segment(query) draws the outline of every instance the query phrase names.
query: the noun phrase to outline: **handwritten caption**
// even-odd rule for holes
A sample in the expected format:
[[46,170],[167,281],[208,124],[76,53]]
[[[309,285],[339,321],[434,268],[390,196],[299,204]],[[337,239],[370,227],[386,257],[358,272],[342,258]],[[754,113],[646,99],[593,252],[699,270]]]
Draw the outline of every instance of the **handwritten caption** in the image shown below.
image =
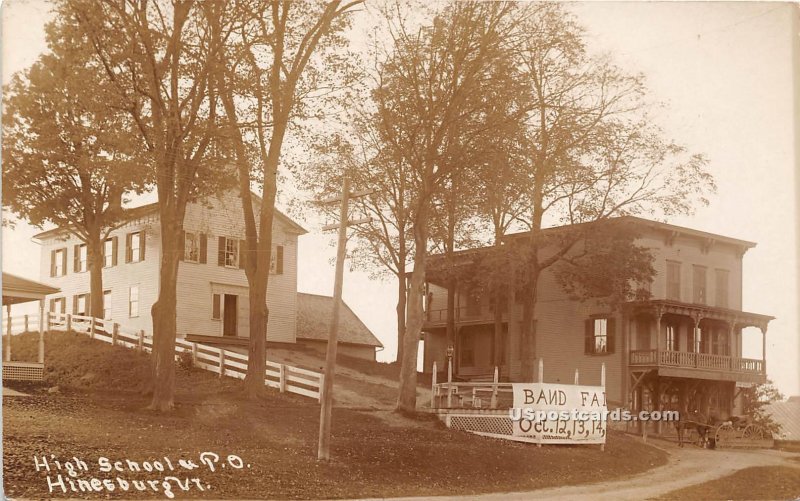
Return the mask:
[[212,489],[210,484],[200,478],[221,470],[239,470],[248,469],[252,466],[244,462],[241,457],[231,454],[223,458],[215,452],[202,452],[194,459],[181,458],[174,461],[166,456],[154,460],[136,461],[126,459],[116,460],[101,456],[93,463],[75,456],[67,459],[60,459],[53,455],[39,455],[32,457],[36,471],[44,474],[49,493],[56,494],[115,492],[122,494],[133,492],[148,492],[154,494],[161,494],[170,499],[174,498],[176,492],[205,491]]

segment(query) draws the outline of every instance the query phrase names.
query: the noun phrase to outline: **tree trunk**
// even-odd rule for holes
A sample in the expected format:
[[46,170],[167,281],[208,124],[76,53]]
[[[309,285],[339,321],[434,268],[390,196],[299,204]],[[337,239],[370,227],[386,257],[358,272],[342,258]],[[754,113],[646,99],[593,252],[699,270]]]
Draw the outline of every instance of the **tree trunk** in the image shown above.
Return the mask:
[[[266,345],[269,313],[269,309],[266,303],[273,243],[273,226],[277,188],[277,171],[280,146],[285,128],[277,126],[270,145],[270,151],[265,166],[264,191],[259,214],[259,226],[256,256],[248,252],[248,259],[255,259],[255,270],[251,270],[252,281],[249,277],[249,294],[256,297],[251,299],[249,348],[248,353],[248,367],[245,382],[245,391],[250,398],[256,398],[262,394],[265,388],[266,366]],[[277,153],[273,148],[277,147]],[[252,210],[249,206],[246,210]]]
[[503,295],[502,291],[498,290],[495,296],[494,325],[493,338],[493,359],[495,367],[503,365],[502,353],[503,331],[503,324],[502,320],[503,312],[501,307],[502,303]]
[[90,303],[89,307],[90,315],[97,318],[103,318],[104,304],[104,297],[102,271],[103,267],[102,243],[100,240],[99,232],[90,231],[87,243],[87,255],[90,278]]
[[403,342],[403,355],[401,366],[397,411],[412,413],[416,412],[417,360],[419,341],[423,325],[423,298],[426,275],[426,252],[428,241],[428,206],[423,203],[418,212],[414,226],[415,247],[416,251],[414,257],[414,271],[412,272],[407,309],[408,313],[405,336]]
[[536,365],[535,360],[536,355],[535,348],[536,331],[535,312],[536,307],[539,271],[535,265],[529,276],[529,281],[527,285],[523,307],[523,314],[521,334],[522,338],[521,369],[521,377],[524,382],[532,382],[534,379]]
[[175,369],[174,362],[177,324],[176,313],[176,291],[180,252],[178,248],[178,236],[183,230],[182,219],[179,223],[174,216],[162,205],[161,216],[161,258],[159,274],[159,295],[151,310],[153,321],[153,349],[152,358],[153,392],[152,399],[149,409],[159,411],[168,411],[174,408]]
[[401,362],[403,358],[403,351],[404,337],[406,329],[406,310],[407,296],[405,270],[405,266],[401,264],[398,275],[398,300],[396,308],[397,322],[397,354],[396,361]]

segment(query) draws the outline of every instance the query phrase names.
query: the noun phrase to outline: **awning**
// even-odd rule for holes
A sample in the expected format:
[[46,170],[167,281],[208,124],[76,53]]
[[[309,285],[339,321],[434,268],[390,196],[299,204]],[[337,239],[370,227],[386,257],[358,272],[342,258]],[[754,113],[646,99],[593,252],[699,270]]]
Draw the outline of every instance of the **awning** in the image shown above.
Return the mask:
[[43,299],[48,295],[60,292],[59,288],[54,287],[3,272],[2,275],[2,305],[8,305],[29,302]]

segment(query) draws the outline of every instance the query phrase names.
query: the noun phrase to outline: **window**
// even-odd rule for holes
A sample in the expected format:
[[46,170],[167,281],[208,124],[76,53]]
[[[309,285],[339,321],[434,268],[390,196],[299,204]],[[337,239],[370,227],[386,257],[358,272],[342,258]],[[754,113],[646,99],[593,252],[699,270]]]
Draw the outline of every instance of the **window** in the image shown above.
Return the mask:
[[103,294],[103,319],[108,320],[112,319],[112,301],[111,290],[105,290]]
[[244,261],[245,241],[229,237],[224,237],[220,236],[218,240],[218,266],[221,266],[233,268],[244,268]]
[[284,274],[284,246],[279,245],[274,248],[271,257],[270,274]]
[[697,304],[706,304],[707,299],[706,268],[703,266],[694,265],[693,268],[693,302]]
[[225,252],[225,258],[224,262],[225,266],[230,267],[238,267],[239,241],[234,239],[226,239]]
[[88,258],[88,249],[86,244],[79,244],[74,246],[74,272],[85,272],[88,268],[87,264]]
[[85,294],[81,294],[73,296],[73,314],[81,316],[88,316],[90,313],[90,308],[89,293]]
[[184,260],[188,262],[199,262],[199,256],[200,252],[199,245],[199,238],[197,234],[193,233],[186,233],[184,241]]
[[50,298],[50,304],[49,311],[53,313],[59,313],[63,314],[66,313],[66,298],[62,297],[57,298]]
[[106,239],[103,243],[103,264],[104,268],[108,268],[117,265],[117,249],[118,251],[117,236]]
[[677,342],[677,331],[676,326],[671,324],[666,324],[666,343],[665,349],[668,351],[678,351]]
[[728,308],[729,306],[729,271],[722,269],[715,269],[715,298],[717,307]]
[[479,287],[473,287],[468,290],[466,297],[466,305],[465,314],[469,317],[476,317],[481,315],[482,296],[484,291]]
[[51,250],[51,277],[58,277],[66,275],[67,261],[67,250],[66,248]]
[[135,285],[130,287],[129,292],[129,317],[139,317],[139,285]]
[[217,320],[221,319],[221,294],[212,294],[212,319]]
[[144,260],[145,256],[145,234],[143,230],[138,232],[130,233],[126,235],[126,263],[136,263]]
[[614,352],[614,341],[615,323],[614,318],[601,317],[586,319],[585,338],[585,354],[609,354]]
[[679,262],[671,261],[667,261],[667,299],[680,301],[680,288],[681,290],[680,271],[681,265]]

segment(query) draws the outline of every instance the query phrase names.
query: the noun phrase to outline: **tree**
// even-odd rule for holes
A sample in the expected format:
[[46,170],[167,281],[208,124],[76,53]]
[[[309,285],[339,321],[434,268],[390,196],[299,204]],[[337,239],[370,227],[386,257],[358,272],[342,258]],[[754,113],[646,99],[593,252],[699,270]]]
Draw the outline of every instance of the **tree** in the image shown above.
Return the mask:
[[704,169],[706,162],[702,156],[688,154],[685,149],[666,139],[661,131],[652,124],[646,112],[645,89],[642,76],[625,74],[604,56],[589,56],[583,40],[583,31],[560,4],[538,4],[523,24],[527,43],[518,55],[525,79],[530,82],[533,101],[527,124],[526,148],[529,208],[525,220],[530,229],[523,269],[522,379],[532,380],[535,360],[535,311],[540,274],[567,256],[582,239],[581,232],[546,234],[542,232],[545,222],[569,224],[591,223],[626,214],[664,214],[690,213],[696,204],[707,204],[706,194],[715,189],[713,179]]
[[[322,63],[336,64],[334,51],[324,49],[342,47],[343,38],[331,36],[346,27],[345,14],[364,0],[295,3],[287,1],[272,0],[238,3],[238,10],[244,13],[236,33],[238,43],[220,54],[217,78],[237,167],[246,233],[245,271],[249,285],[250,325],[248,370],[245,382],[248,394],[255,396],[263,390],[266,365],[266,339],[269,310],[266,301],[272,253],[272,231],[282,148],[291,124],[304,116],[306,102],[331,79],[322,68]],[[254,201],[250,190],[254,183],[261,184],[263,197]],[[321,51],[326,57],[314,64],[313,57]],[[245,100],[249,106],[237,106],[237,100]],[[224,61],[235,61],[235,65],[226,66]],[[256,206],[259,212],[257,224],[255,213]]]
[[85,258],[90,272],[90,313],[102,317],[104,296],[103,291],[104,243],[111,231],[126,219],[122,203],[125,194],[142,191],[148,179],[146,170],[141,168],[137,152],[141,146],[132,134],[133,123],[126,115],[107,105],[114,99],[107,90],[108,83],[92,56],[91,48],[65,24],[56,21],[47,26],[46,35],[49,52],[39,57],[32,67],[16,75],[5,89],[3,123],[4,205],[33,225],[41,228],[44,224],[53,224],[68,231],[86,244]]
[[765,407],[772,402],[781,401],[785,398],[769,378],[766,382],[743,390],[743,409],[744,415],[752,419],[754,424],[762,426],[771,434],[775,434],[780,432],[780,424],[774,421],[771,415],[767,413]]
[[218,140],[217,98],[210,83],[221,47],[230,31],[230,25],[220,26],[214,1],[206,3],[193,0],[112,1],[62,0],[58,10],[60,18],[76,23],[77,33],[90,42],[109,82],[108,90],[114,94],[113,105],[124,111],[136,125],[136,130],[155,177],[160,223],[160,244],[159,295],[151,310],[153,321],[153,393],[150,408],[159,411],[171,410],[174,406],[176,317],[176,286],[186,205],[198,196],[218,191],[227,177],[214,144]]
[[503,50],[507,45],[512,29],[511,14],[517,9],[512,3],[453,3],[445,7],[430,26],[413,33],[404,30],[402,25],[393,31],[394,51],[380,67],[378,87],[372,93],[378,109],[375,118],[381,141],[393,158],[408,165],[409,184],[414,195],[410,203],[414,241],[414,269],[410,278],[406,331],[403,341],[398,411],[414,412],[416,405],[416,363],[419,338],[423,322],[423,299],[426,269],[426,252],[429,245],[431,205],[445,178],[458,173],[461,163],[454,161],[477,147],[481,132],[493,128],[503,130],[503,121],[480,120],[492,116],[486,114],[482,96],[487,86],[491,85],[492,65],[509,56]]

